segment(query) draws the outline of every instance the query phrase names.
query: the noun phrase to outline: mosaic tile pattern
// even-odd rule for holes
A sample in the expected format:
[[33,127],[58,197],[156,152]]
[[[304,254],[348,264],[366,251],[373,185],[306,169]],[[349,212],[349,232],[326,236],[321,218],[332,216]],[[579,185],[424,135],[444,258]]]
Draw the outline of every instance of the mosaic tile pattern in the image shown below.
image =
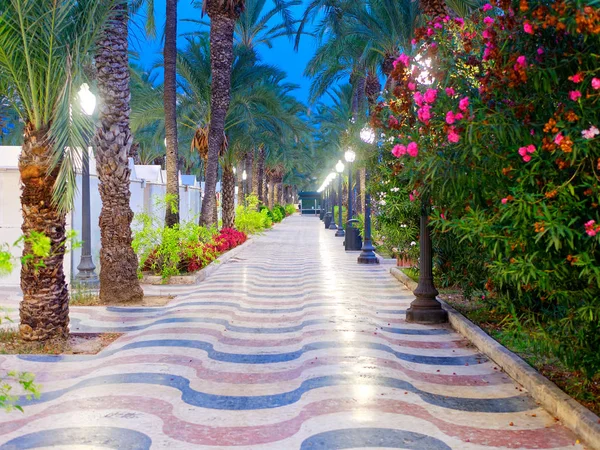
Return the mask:
[[22,401],[26,412],[0,415],[0,450],[33,448],[198,449],[330,450],[363,448],[410,449],[581,449],[574,436],[543,410],[523,390],[455,332],[444,326],[423,326],[405,323],[404,314],[413,297],[384,268],[356,265],[356,253],[344,253],[341,240],[314,218],[294,216],[262,236],[200,285],[177,287],[178,297],[165,308],[72,308],[72,331],[85,332],[117,331],[126,333],[96,356],[63,356],[29,355],[0,357],[1,368],[32,371],[43,386],[41,399]]

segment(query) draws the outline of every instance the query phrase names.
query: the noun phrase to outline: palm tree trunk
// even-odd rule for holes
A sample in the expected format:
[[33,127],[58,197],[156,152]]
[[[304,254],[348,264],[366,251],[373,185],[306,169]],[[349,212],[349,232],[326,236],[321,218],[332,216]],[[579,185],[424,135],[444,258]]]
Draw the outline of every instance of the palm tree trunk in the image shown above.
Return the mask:
[[235,194],[235,178],[233,172],[233,168],[230,166],[223,166],[222,189],[222,224],[223,228],[233,228],[235,223],[235,206],[234,202]]
[[[19,161],[22,189],[21,201],[23,218],[22,231],[25,237],[31,236],[32,232],[42,233],[51,240],[50,255],[41,261],[44,264],[37,268],[32,262],[21,266],[21,286],[23,298],[20,304],[20,324],[19,329],[21,337],[26,340],[44,340],[56,337],[64,337],[68,336],[69,312],[69,296],[63,268],[66,238],[65,233],[66,222],[65,213],[59,211],[52,200],[52,193],[58,170],[48,174],[48,162],[52,151],[47,140],[47,130],[33,131],[31,126],[26,126],[24,141]],[[22,256],[32,255],[32,243],[25,241]]]
[[242,175],[243,169],[243,165],[240,161],[237,165],[236,172],[236,182],[238,189],[237,197],[238,201],[238,206],[244,204],[243,185]]
[[256,194],[253,189],[254,187],[254,179],[253,175],[254,167],[254,151],[252,150],[246,153],[245,158],[245,169],[247,174],[246,187],[247,191],[247,195],[252,194]]
[[[164,52],[164,103],[166,146],[166,165],[167,183],[166,190],[168,201],[165,211],[165,226],[171,227],[179,223],[179,176],[177,126],[176,99],[176,68],[177,48],[176,44],[177,34],[177,0],[166,0],[166,14]],[[170,208],[171,204],[177,208]]]
[[212,78],[211,101],[211,117],[208,140],[208,156],[205,186],[205,195],[201,213],[200,223],[204,225],[215,225],[218,217],[214,217],[214,207],[219,154],[223,144],[225,120],[230,103],[231,71],[233,60],[233,38],[235,19],[220,10],[216,5],[214,9],[209,6],[208,11],[211,20],[210,33],[210,53]]
[[257,191],[260,202],[264,203],[265,198],[264,197],[264,183],[265,161],[265,149],[262,144],[259,148],[256,166],[257,168],[256,175],[255,177],[257,181]]
[[262,199],[263,204],[267,204],[268,202],[268,179],[267,170],[263,161],[262,183],[263,190],[262,195],[263,201]]
[[365,189],[366,188],[365,184],[366,180],[366,169],[361,167],[358,171],[357,184],[356,207],[357,214],[364,214]]
[[259,171],[258,164],[258,158],[252,158],[254,159],[253,163],[251,184],[252,194],[258,196],[260,191],[259,190],[259,184],[260,178],[258,172]]
[[271,176],[268,176],[268,205],[269,209],[272,209],[274,205],[275,199],[274,179],[273,175],[269,175]]
[[143,294],[137,275],[138,259],[132,248],[131,224],[133,213],[130,207],[130,171],[128,165],[128,156],[132,138],[129,124],[130,100],[128,52],[128,24],[127,3],[123,2],[115,5],[115,11],[97,45],[96,62],[98,73],[98,89],[103,105],[100,111],[96,139],[97,144],[96,157],[102,207],[99,221],[101,233],[100,269],[100,301],[107,303],[122,303],[142,300]]

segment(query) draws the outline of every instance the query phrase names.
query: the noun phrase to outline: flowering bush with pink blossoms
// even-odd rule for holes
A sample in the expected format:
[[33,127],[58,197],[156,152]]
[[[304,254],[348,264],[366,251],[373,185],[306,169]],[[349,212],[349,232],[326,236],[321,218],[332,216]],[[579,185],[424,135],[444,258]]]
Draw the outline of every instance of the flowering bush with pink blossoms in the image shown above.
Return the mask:
[[[450,232],[462,243],[480,248],[481,288],[502,307],[513,312],[515,316],[537,323],[559,357],[585,372],[590,378],[600,371],[600,155],[600,64],[597,54],[600,47],[600,9],[575,0],[557,2],[510,0],[486,5],[468,19],[443,17],[417,30],[411,54],[405,54],[395,63],[391,97],[379,105],[372,123],[386,132],[386,159],[403,168],[398,175],[435,205],[431,218],[438,236]],[[459,266],[466,261],[452,261]]]

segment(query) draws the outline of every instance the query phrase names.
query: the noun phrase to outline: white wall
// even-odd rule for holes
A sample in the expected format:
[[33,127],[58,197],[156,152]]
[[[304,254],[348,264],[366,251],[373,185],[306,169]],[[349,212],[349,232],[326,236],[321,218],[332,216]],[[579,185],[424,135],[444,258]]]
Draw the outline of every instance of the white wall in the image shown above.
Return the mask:
[[[0,246],[4,243],[12,244],[21,236],[20,181],[18,167],[18,158],[20,147],[0,147]],[[157,206],[157,200],[164,197],[166,190],[162,171],[154,166],[136,166],[130,161],[132,172],[130,188],[131,194],[130,206],[135,214],[142,212],[164,218],[164,207]],[[100,239],[99,220],[101,201],[98,189],[98,179],[96,174],[95,161],[92,156],[90,160],[91,239],[92,255],[95,264],[99,267]],[[196,181],[193,186],[180,186],[180,218],[182,222],[198,219],[201,207],[201,195],[200,184]],[[77,238],[81,239],[82,208],[81,203],[81,174],[76,177],[78,187],[73,210],[67,217],[68,227],[77,231]],[[65,269],[68,279],[76,274],[82,249],[75,249],[65,259]],[[19,286],[19,275],[20,267],[16,267],[12,274],[0,278],[0,286]],[[15,249],[15,256],[20,255],[20,249]],[[182,177],[186,182],[190,182],[190,177]],[[142,175],[153,179],[141,179]]]

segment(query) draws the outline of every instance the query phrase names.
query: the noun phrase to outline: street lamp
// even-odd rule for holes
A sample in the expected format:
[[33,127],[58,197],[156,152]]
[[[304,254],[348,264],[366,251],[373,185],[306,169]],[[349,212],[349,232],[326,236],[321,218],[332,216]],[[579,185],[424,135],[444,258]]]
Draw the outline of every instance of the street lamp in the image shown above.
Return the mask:
[[338,194],[338,218],[339,226],[337,231],[335,235],[337,237],[344,237],[345,233],[343,225],[342,214],[342,174],[344,170],[344,165],[340,159],[335,167],[337,172],[339,175],[339,180],[338,187],[339,185]]
[[[78,282],[89,288],[93,288],[97,287],[99,283],[99,279],[95,271],[96,266],[94,265],[91,253],[91,223],[90,200],[89,149],[86,142],[86,146],[82,150],[82,247],[80,261],[79,265],[77,266],[78,272],[75,278]],[[96,106],[96,97],[89,89],[88,85],[83,83],[78,93],[78,97],[83,113],[88,116],[93,116]]]
[[[360,264],[378,264],[379,262],[375,253],[371,238],[371,206],[370,208],[371,199],[365,183],[364,189],[365,195],[365,210],[364,233],[364,239],[361,253],[356,261]],[[375,133],[373,129],[367,126],[361,130],[360,135],[361,140],[367,144],[372,145],[375,143]],[[366,182],[369,178],[369,174],[367,170],[366,175]]]
[[353,212],[352,205],[353,207],[352,188],[352,164],[355,160],[356,154],[352,149],[348,149],[345,153],[345,159],[348,164],[348,221],[353,218]]

